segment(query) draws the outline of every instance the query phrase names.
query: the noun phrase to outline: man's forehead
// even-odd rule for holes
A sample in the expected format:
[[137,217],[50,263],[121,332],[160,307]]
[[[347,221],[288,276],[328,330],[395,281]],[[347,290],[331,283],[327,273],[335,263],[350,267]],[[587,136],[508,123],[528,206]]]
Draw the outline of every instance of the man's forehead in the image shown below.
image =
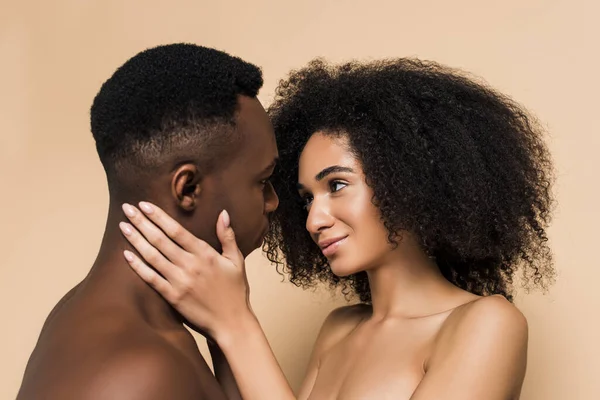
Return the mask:
[[278,162],[279,162],[279,158],[278,155],[275,155],[275,156],[269,164],[262,170],[266,171],[264,172],[274,169]]
[[278,160],[278,154],[276,146],[271,144],[263,139],[259,138],[246,137],[240,139],[237,144],[238,148],[232,151],[236,152],[235,156],[231,158],[225,170],[233,171],[237,174],[246,175],[256,175],[270,170],[275,167]]

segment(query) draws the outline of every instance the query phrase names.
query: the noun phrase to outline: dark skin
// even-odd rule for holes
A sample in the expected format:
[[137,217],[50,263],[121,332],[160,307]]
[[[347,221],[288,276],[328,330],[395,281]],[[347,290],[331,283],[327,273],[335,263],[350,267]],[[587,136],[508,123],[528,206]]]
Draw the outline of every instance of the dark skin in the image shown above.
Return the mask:
[[[123,250],[133,250],[119,228],[119,222],[127,219],[121,204],[129,202],[135,205],[142,195],[124,189],[116,191],[111,188],[111,198],[105,232],[97,259],[86,278],[62,298],[49,315],[28,363],[17,400],[35,399],[136,400],[165,400],[232,399],[239,395],[218,348],[211,348],[217,376],[224,370],[221,388],[198,349],[195,341],[184,325],[184,320],[166,301],[131,270],[123,258]],[[268,214],[276,209],[279,201],[268,179],[272,173],[277,156],[275,137],[268,117],[258,99],[240,96],[235,128],[240,132],[235,157],[226,164],[204,175],[194,163],[165,166],[164,171],[145,182],[150,197],[194,234],[219,250],[219,241],[215,232],[215,223],[222,210],[226,208],[244,256],[260,246],[268,225]]]

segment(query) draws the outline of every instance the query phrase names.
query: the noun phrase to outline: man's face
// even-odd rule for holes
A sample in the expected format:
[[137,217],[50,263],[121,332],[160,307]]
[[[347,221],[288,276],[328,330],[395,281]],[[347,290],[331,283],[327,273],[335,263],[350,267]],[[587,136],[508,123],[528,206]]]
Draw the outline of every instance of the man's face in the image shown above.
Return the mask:
[[244,256],[260,247],[269,226],[268,215],[278,207],[279,200],[269,180],[278,157],[277,146],[272,126],[267,114],[258,99],[240,96],[239,101],[239,108],[236,118],[236,125],[240,138],[235,145],[237,154],[229,164],[211,174],[203,179],[199,200],[199,212],[194,217],[194,223],[199,229],[194,231],[205,232],[198,235],[214,247],[220,250],[221,246],[215,235],[215,226],[216,216],[225,208],[231,216],[231,225],[235,232],[238,245]]

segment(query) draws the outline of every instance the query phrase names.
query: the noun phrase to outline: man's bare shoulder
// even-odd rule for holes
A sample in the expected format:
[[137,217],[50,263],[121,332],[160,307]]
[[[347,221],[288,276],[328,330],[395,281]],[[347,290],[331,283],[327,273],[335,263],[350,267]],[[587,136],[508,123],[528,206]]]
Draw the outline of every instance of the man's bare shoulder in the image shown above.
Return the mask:
[[90,346],[97,350],[81,349],[85,355],[79,364],[74,363],[72,357],[65,364],[57,359],[52,379],[48,379],[48,374],[44,372],[44,378],[37,382],[33,380],[22,391],[17,400],[34,399],[42,392],[48,400],[71,398],[86,400],[155,399],[193,400],[219,397],[207,397],[211,382],[203,382],[194,363],[179,349],[166,341],[133,332],[130,340],[114,340],[103,338],[94,342],[95,337],[90,337]]
[[89,371],[89,375],[80,377],[81,384],[79,388],[81,395],[77,398],[93,400],[124,399],[170,399],[193,400],[205,398],[203,385],[193,365],[187,357],[171,346],[163,342],[157,340],[123,346],[119,349],[113,349],[112,354],[108,355],[102,366],[95,371]]
[[95,400],[122,399],[182,399],[220,398],[218,385],[206,363],[202,358],[192,337],[183,326],[164,332],[154,330],[134,315],[111,309],[91,311],[84,324],[80,318],[66,318],[48,326],[40,340],[28,367],[18,400],[37,399],[41,393],[49,400],[71,398]]

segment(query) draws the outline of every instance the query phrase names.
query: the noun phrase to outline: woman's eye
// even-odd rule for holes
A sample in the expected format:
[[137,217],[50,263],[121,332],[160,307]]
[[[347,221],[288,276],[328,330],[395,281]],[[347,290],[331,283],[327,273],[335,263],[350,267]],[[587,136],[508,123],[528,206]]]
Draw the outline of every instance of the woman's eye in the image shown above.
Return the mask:
[[347,184],[343,182],[339,181],[332,181],[330,184],[330,189],[332,192],[336,192],[342,189],[347,186]]

